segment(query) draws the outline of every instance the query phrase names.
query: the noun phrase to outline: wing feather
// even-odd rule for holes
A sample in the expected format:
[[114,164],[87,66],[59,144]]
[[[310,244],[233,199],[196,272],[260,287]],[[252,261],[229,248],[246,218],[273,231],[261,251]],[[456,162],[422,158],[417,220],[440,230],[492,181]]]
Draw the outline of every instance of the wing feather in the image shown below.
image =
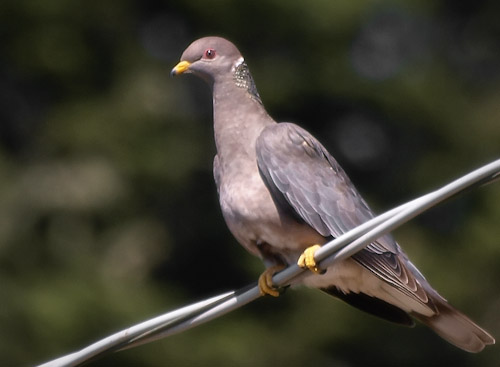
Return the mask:
[[[341,167],[322,145],[307,131],[292,123],[282,123],[269,126],[262,132],[256,144],[257,162],[262,177],[277,203],[289,205],[303,220],[325,237],[336,237],[372,218],[374,215]],[[390,235],[385,235],[353,256],[356,261],[381,279],[391,284],[402,292],[433,309],[434,308],[422,285],[427,283],[421,274],[411,270],[416,269]]]

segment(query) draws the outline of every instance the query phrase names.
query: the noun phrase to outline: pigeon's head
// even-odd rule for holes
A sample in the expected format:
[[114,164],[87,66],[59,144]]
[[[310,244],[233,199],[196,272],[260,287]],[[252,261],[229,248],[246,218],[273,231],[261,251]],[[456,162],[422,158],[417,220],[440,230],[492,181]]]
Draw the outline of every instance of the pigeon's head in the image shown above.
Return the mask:
[[181,61],[172,69],[171,74],[173,76],[185,73],[191,73],[200,77],[211,83],[219,78],[230,74],[231,70],[243,62],[243,58],[237,48],[229,41],[223,38],[217,37],[206,37],[194,41],[183,53],[181,57]]

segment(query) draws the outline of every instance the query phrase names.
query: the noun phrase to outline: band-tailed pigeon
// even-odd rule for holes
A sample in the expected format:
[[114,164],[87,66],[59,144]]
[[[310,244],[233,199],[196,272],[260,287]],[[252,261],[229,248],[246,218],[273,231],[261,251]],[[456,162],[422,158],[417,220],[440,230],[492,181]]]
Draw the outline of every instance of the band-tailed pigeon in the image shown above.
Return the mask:
[[412,317],[424,323],[449,342],[469,352],[480,352],[486,345],[495,343],[494,338],[463,314],[454,308],[434,290],[390,235],[385,235],[348,259],[329,267],[324,274],[320,274],[314,262],[314,251],[321,245],[372,218],[372,212],[338,163],[318,141],[307,131],[292,123],[276,123],[266,112],[246,63],[238,50],[231,42],[219,37],[206,37],[195,41],[185,50],[171,74],[191,73],[205,80],[213,90],[214,131],[217,154],[214,160],[214,175],[224,218],[232,234],[251,253],[263,259],[267,267],[259,282],[261,292],[277,296],[278,292],[270,282],[273,271],[295,262],[312,270],[303,280],[303,284],[323,290],[366,312],[403,325],[413,325]]

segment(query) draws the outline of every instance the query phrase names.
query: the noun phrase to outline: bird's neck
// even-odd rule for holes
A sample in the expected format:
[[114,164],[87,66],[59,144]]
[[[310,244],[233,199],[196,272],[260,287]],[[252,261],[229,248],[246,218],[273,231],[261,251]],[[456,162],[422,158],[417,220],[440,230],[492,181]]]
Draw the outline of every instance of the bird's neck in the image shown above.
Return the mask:
[[214,131],[216,145],[219,158],[224,160],[226,157],[248,159],[255,159],[255,142],[262,131],[267,125],[275,123],[266,111],[261,101],[252,78],[245,63],[241,63],[240,67],[236,67],[233,75],[228,75],[228,79],[224,80],[215,81],[213,85],[213,97]]

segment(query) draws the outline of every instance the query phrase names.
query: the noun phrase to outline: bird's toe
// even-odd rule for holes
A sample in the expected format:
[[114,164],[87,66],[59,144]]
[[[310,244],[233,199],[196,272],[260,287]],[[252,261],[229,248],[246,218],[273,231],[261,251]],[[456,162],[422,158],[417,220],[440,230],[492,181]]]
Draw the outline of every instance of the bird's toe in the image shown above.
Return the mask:
[[307,268],[314,273],[318,274],[322,274],[323,272],[318,266],[314,257],[314,256],[316,252],[321,246],[316,244],[307,248],[300,256],[297,262],[297,265],[302,268]]
[[258,282],[259,289],[262,296],[266,295],[270,295],[277,298],[280,294],[280,288],[275,287],[272,282],[272,276],[286,267],[283,265],[276,265],[266,269],[260,276]]

